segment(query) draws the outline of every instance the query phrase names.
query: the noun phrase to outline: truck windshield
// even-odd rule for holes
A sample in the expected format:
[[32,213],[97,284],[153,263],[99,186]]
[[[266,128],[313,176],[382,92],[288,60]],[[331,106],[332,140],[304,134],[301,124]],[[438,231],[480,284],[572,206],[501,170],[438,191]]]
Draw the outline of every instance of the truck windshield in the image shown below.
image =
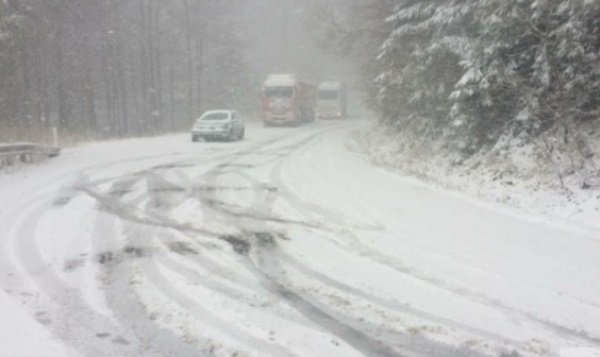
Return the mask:
[[216,113],[212,113],[206,114],[200,119],[203,120],[225,120],[229,118],[229,113],[225,112],[218,112]]
[[322,100],[333,100],[338,99],[339,94],[337,90],[320,90],[318,94],[318,98]]
[[294,92],[294,88],[292,87],[287,87],[279,86],[277,87],[266,87],[265,90],[265,94],[267,97],[288,98],[293,96]]

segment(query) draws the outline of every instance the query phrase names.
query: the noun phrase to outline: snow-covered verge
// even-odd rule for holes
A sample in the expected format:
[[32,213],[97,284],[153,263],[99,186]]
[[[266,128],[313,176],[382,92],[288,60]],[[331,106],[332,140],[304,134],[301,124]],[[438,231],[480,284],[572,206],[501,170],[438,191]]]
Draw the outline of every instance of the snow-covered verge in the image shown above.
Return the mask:
[[354,133],[353,138],[349,145],[353,150],[364,153],[370,162],[394,170],[432,186],[453,191],[457,191],[487,202],[520,209],[524,213],[528,213],[555,221],[560,220],[570,225],[576,224],[600,228],[600,165],[595,158],[600,155],[600,133],[593,134],[589,139],[590,158],[585,164],[589,169],[576,171],[568,168],[574,165],[568,155],[559,156],[555,153],[549,156],[546,151],[544,141],[525,144],[499,143],[491,150],[474,155],[465,160],[445,149],[443,141],[421,143],[411,134],[392,131],[386,128],[370,125]]

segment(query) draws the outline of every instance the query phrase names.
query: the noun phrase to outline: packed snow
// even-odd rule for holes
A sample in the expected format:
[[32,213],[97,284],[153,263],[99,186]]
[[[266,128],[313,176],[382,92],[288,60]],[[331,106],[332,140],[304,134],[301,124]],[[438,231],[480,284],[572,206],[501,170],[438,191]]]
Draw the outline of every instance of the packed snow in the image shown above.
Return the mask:
[[596,227],[549,221],[545,216],[489,203],[439,188],[368,161],[356,137],[370,126],[365,120],[319,122],[296,128],[265,128],[249,122],[246,141],[231,143],[192,143],[188,134],[88,144],[63,150],[63,155],[49,161],[0,174],[0,281],[1,355],[185,356],[202,355],[229,356],[540,356],[595,357],[600,349],[600,236]]

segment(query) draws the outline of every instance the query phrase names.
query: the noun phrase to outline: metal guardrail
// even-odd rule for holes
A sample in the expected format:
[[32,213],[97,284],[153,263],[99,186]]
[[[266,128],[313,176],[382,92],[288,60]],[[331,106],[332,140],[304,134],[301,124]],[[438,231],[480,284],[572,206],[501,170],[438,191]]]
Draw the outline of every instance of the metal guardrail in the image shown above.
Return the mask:
[[21,163],[25,163],[38,161],[41,159],[55,157],[60,154],[60,148],[35,144],[33,143],[13,143],[9,144],[0,144],[0,168],[7,166],[12,166]]

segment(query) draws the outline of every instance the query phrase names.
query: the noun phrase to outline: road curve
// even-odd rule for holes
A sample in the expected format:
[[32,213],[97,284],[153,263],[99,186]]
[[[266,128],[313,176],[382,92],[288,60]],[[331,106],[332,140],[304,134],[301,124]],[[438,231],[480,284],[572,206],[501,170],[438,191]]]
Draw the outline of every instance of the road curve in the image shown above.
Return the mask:
[[297,128],[265,128],[250,124],[247,140],[231,143],[190,143],[187,134],[98,144],[66,150],[59,159],[0,178],[0,228],[0,284],[9,301],[25,310],[27,316],[65,346],[63,354],[71,356],[476,356],[559,356],[563,348],[600,348],[600,261],[597,257],[600,245],[593,232],[568,230],[545,223],[531,221],[411,182],[368,163],[353,147],[352,136],[368,124],[358,121],[320,122]]

